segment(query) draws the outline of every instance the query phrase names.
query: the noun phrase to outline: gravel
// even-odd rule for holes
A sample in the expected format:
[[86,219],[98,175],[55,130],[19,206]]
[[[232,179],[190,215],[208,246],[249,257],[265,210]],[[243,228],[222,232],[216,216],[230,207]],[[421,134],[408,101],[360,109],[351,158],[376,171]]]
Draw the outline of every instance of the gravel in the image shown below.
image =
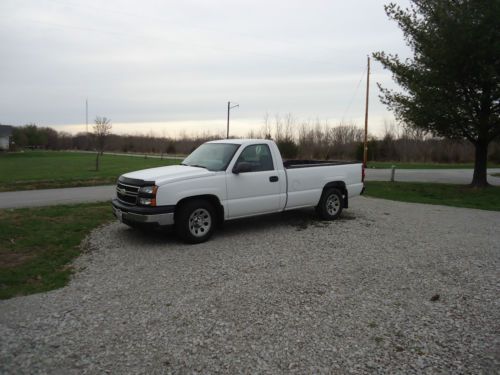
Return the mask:
[[365,198],[354,199],[341,220],[329,223],[315,220],[312,211],[293,212],[229,223],[208,243],[192,246],[182,244],[169,234],[136,232],[116,222],[92,232],[87,244],[88,251],[74,263],[77,270],[69,286],[52,292],[0,301],[0,373],[113,374],[224,373],[453,373],[497,373],[500,366],[500,213],[448,207],[401,203]]

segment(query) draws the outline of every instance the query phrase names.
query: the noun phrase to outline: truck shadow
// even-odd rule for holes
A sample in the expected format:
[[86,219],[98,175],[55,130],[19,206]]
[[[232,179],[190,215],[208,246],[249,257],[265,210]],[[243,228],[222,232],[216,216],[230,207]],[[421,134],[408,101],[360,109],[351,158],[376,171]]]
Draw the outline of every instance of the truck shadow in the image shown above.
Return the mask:
[[[332,221],[327,221],[321,220],[313,209],[305,208],[305,209],[289,211],[266,215],[252,217],[227,221],[221,226],[217,230],[216,236],[235,236],[241,234],[248,234],[249,231],[258,235],[266,231],[270,228],[290,228],[296,231],[304,231],[311,227],[321,228],[325,228],[338,221],[353,220],[357,218],[349,212],[344,211],[339,219]],[[153,244],[158,243],[184,244],[176,235],[173,227],[166,228],[153,230],[149,229],[134,229],[130,228],[126,229],[124,235],[131,241],[139,241]]]
[[[219,237],[226,236],[236,236],[240,234],[246,234],[250,231],[257,234],[264,232],[272,228],[278,229],[287,227],[296,231],[304,231],[311,227],[321,228],[325,228],[337,222],[357,219],[354,215],[345,211],[342,213],[341,217],[334,221],[323,221],[317,215],[314,209],[307,209],[303,209],[290,211],[247,218],[237,219],[228,221],[218,228],[215,236]],[[126,237],[126,241],[139,241],[143,243],[158,244],[184,244],[176,235],[173,227],[159,229],[140,229],[126,228],[122,234]]]
[[332,221],[325,221],[320,219],[313,208],[288,211],[279,213],[247,218],[233,220],[226,222],[220,230],[221,234],[237,234],[241,232],[248,232],[248,230],[257,231],[263,231],[272,227],[279,228],[287,227],[295,229],[297,231],[302,231],[306,230],[310,227],[318,227],[322,228],[327,227],[338,221],[349,220],[354,220],[355,216],[344,211],[339,219]]

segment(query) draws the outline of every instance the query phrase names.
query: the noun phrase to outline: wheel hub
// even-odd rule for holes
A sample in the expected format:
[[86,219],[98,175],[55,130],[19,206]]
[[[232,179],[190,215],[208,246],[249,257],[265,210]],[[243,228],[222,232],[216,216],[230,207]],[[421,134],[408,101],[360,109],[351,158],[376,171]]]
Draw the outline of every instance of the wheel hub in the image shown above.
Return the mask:
[[327,210],[330,215],[334,215],[339,211],[340,207],[340,201],[338,196],[334,194],[327,199],[327,201],[326,206]]
[[189,229],[192,235],[199,237],[206,235],[210,230],[212,221],[210,213],[204,208],[199,208],[192,213],[189,218]]

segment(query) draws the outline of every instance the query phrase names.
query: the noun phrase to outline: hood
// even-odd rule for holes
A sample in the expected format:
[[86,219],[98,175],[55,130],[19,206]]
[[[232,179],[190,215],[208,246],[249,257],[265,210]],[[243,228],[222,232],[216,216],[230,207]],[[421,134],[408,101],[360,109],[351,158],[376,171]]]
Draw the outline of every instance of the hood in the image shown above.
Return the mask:
[[197,167],[184,166],[178,165],[169,166],[140,170],[124,174],[123,177],[148,181],[154,181],[158,185],[183,180],[197,178],[214,175],[216,173],[203,168]]

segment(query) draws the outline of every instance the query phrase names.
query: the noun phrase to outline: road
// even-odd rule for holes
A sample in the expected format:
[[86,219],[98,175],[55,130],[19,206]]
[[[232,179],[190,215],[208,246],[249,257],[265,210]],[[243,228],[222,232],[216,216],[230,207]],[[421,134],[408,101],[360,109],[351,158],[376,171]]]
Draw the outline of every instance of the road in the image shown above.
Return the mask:
[[58,204],[69,204],[94,202],[110,200],[113,196],[115,192],[115,187],[111,185],[109,186],[103,186],[83,187],[56,189],[30,190],[24,191],[4,192],[0,193],[0,208],[18,208],[27,207],[46,206]]
[[[395,180],[405,182],[427,182],[442,183],[463,184],[467,184],[471,182],[473,174],[473,169],[397,169],[395,172]],[[391,169],[367,169],[366,174],[367,181],[390,181]],[[491,176],[494,173],[500,173],[500,168],[492,168],[488,170],[488,182],[493,185],[500,186],[500,178]]]
[[[174,155],[168,154],[166,153],[162,155],[158,154],[140,153],[134,153],[112,152],[104,152],[105,155],[124,156],[138,157],[143,158],[148,157],[146,158],[161,159],[172,159],[183,160],[185,159],[187,155]],[[64,152],[86,153],[95,154],[95,151],[77,150],[68,150]]]
[[[93,202],[110,200],[114,195],[114,185],[102,186],[54,189],[36,190],[10,192],[4,192],[0,193],[0,209],[42,206],[58,204],[68,204]],[[401,169],[396,171],[395,178],[396,181],[428,182],[466,184],[470,182],[472,178],[472,170],[450,169],[416,170],[405,170]],[[390,180],[391,171],[386,169],[368,169],[366,179],[368,181],[386,181]],[[496,177],[488,176],[488,181],[493,185],[500,186],[500,178]],[[500,173],[500,168],[487,170],[489,174],[496,173]]]

